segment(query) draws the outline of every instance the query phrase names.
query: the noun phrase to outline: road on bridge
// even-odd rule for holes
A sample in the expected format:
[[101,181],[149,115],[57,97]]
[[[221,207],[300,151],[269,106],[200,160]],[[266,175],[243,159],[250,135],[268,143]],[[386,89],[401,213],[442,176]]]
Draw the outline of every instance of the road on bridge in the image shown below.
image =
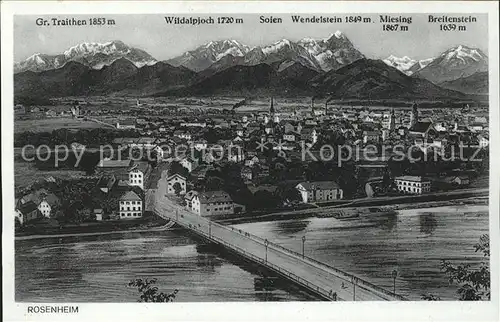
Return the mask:
[[160,180],[157,191],[151,191],[154,195],[155,211],[162,217],[174,220],[185,227],[220,242],[242,254],[251,254],[250,258],[276,270],[302,285],[313,290],[327,298],[334,299],[329,295],[336,293],[338,300],[355,301],[388,300],[404,300],[404,298],[394,295],[390,292],[376,287],[358,279],[353,280],[351,276],[320,263],[303,257],[299,254],[292,252],[272,243],[272,241],[267,242],[261,238],[229,226],[224,226],[211,221],[207,218],[198,215],[185,209],[166,196],[166,180]]

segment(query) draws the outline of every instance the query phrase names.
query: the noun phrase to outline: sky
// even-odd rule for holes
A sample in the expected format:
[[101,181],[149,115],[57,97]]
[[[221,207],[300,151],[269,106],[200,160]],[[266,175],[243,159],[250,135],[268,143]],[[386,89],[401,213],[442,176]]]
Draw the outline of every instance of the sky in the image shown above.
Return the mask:
[[[350,23],[304,24],[292,23],[291,14],[273,14],[273,16],[282,18],[283,24],[263,24],[259,22],[261,14],[240,14],[232,16],[244,19],[244,24],[204,25],[174,25],[165,23],[164,14],[146,15],[103,15],[102,17],[115,20],[115,26],[37,26],[36,19],[64,18],[89,19],[89,15],[47,16],[39,16],[27,15],[14,17],[14,59],[19,62],[36,53],[51,54],[58,54],[75,45],[85,42],[98,42],[102,43],[114,40],[120,40],[130,46],[142,49],[160,61],[175,57],[187,51],[214,40],[233,39],[250,46],[267,45],[284,38],[295,42],[305,37],[320,39],[325,38],[339,30],[349,38],[356,48],[369,58],[385,58],[391,54],[399,57],[406,56],[415,59],[424,59],[436,56],[449,48],[460,44],[478,48],[487,53],[488,35],[487,14],[474,14],[478,22],[465,24],[467,31],[444,32],[439,30],[439,23],[428,23],[428,14],[401,14],[406,17],[412,17],[412,21],[407,32],[382,31],[382,24],[379,20],[379,14],[361,15],[372,19],[373,23]],[[344,17],[346,14],[319,14],[314,16]],[[208,15],[192,15],[196,17],[207,17]],[[219,15],[209,15],[216,19]],[[263,14],[266,18],[271,15]],[[174,15],[181,17],[187,15]],[[302,17],[314,15],[309,14]]]

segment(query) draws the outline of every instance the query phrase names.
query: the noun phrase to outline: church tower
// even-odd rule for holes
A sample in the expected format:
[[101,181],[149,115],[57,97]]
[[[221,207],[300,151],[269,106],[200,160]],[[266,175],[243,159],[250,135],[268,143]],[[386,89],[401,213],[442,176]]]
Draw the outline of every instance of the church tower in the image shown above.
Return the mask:
[[280,116],[276,115],[274,105],[274,101],[273,97],[271,97],[270,106],[270,111],[269,109],[270,117],[270,121],[275,123],[279,123],[279,117]]
[[314,97],[312,97],[311,100],[311,115],[314,120],[316,117],[314,105]]
[[395,114],[394,109],[393,107],[390,115],[389,130],[390,131],[394,131],[395,127]]
[[412,107],[412,110],[410,116],[410,127],[412,127],[417,123],[419,118],[418,113],[418,107],[416,103],[414,103]]

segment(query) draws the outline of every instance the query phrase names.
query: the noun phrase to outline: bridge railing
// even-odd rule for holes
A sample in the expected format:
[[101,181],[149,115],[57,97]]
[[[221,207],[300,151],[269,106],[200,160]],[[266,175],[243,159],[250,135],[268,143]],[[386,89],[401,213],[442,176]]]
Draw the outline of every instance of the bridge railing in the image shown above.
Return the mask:
[[[267,241],[268,245],[277,250],[292,255],[305,263],[328,272],[333,272],[338,277],[356,286],[372,292],[379,293],[402,301],[406,301],[406,298],[396,293],[387,290],[381,287],[360,278],[354,275],[341,270],[307,256],[301,254],[295,251],[291,250],[273,242]],[[209,219],[205,219],[213,225],[222,229],[234,231],[260,242],[262,244],[266,243],[266,239],[231,226],[227,226],[216,223]],[[184,211],[190,214],[187,210],[181,208],[169,207],[174,214],[177,211]],[[209,238],[214,238],[214,236],[209,236],[204,232],[197,229],[197,231],[202,233]],[[221,242],[229,245],[234,248],[240,248],[230,244],[219,239]],[[257,257],[246,252],[250,256]],[[290,274],[294,274],[289,272],[288,272]]]
[[318,293],[324,297],[332,301],[337,301],[337,294],[332,290],[328,290],[322,287],[308,281],[285,269],[271,263],[260,257],[248,252],[241,248],[237,246],[227,242],[222,239],[217,237],[212,234],[210,236],[203,231],[193,226],[192,227],[195,231],[201,234],[210,239],[214,240],[230,249],[232,249],[236,251],[242,255],[256,262],[260,263],[297,282],[297,283]]
[[[314,259],[308,256],[304,255],[273,242],[268,241],[268,247],[272,247],[285,253],[293,255],[304,262],[309,264],[313,263],[315,267],[328,271],[332,271],[339,277],[350,283],[355,284],[358,286],[371,291],[375,291],[391,297],[397,298],[399,300],[406,301],[406,298],[396,293],[387,290],[383,288],[358,277],[352,274],[346,272]],[[263,245],[266,241],[266,239],[241,230],[234,227],[230,227],[222,225],[212,222],[212,225],[216,225],[224,229],[229,229],[237,232],[247,237],[251,237],[260,241]]]

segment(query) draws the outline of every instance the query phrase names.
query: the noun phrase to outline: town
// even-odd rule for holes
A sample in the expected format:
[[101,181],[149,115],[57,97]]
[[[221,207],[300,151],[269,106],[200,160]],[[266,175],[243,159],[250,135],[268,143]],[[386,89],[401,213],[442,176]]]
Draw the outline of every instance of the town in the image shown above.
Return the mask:
[[[191,108],[197,104],[196,99],[181,108],[158,103],[155,99],[124,99],[119,110],[88,103],[86,98],[62,99],[55,104],[62,108],[15,105],[15,116],[18,121],[63,119],[99,125],[95,128],[59,129],[42,133],[26,131],[15,135],[15,146],[19,148],[30,142],[34,149],[44,143],[51,149],[62,144],[84,151],[84,157],[78,166],[86,174],[67,180],[51,177],[23,187],[16,186],[16,223],[19,231],[45,223],[49,219],[74,223],[137,220],[156,211],[151,200],[161,180],[166,182],[165,196],[194,213],[216,219],[341,205],[350,201],[386,198],[388,205],[392,197],[410,195],[416,203],[419,196],[435,196],[435,201],[453,191],[481,190],[488,187],[488,107],[470,104],[452,108],[425,108],[426,103],[410,102],[403,106],[373,106],[332,102],[313,98],[293,103],[269,96],[251,109],[252,102],[242,99],[218,109],[212,102],[203,108]],[[53,167],[54,158],[44,157],[43,161],[36,161],[38,167]],[[61,165],[67,169],[76,168],[70,158]]]

